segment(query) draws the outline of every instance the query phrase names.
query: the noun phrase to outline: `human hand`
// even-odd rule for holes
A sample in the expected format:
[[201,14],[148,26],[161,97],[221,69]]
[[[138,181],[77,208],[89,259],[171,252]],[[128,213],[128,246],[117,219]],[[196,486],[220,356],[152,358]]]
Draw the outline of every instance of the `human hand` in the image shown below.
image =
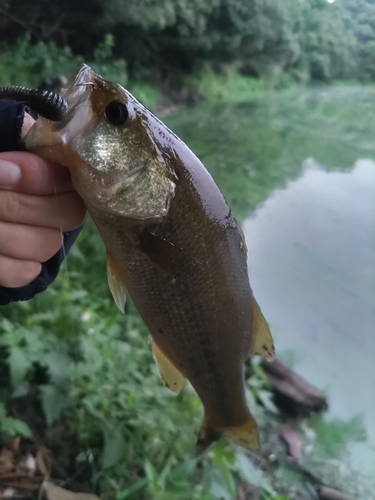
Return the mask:
[[[62,233],[78,228],[84,221],[86,214],[86,210],[82,200],[74,189],[68,169],[58,164],[50,162],[30,153],[22,152],[5,152],[0,154],[0,286],[11,288],[27,285],[38,276],[41,270],[41,263],[47,261],[60,249],[63,239]],[[34,121],[29,115],[25,115],[23,130],[24,135],[31,126]]]

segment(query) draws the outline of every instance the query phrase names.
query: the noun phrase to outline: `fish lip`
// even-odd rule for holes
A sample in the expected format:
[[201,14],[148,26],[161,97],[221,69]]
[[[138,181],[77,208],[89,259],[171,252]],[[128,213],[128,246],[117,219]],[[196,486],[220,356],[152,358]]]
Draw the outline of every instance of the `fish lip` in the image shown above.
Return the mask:
[[94,80],[97,75],[94,72],[91,68],[91,67],[85,64],[82,64],[77,74],[72,83],[72,85],[77,85],[90,83],[94,83]]
[[[31,151],[36,148],[47,148],[49,153],[52,149],[69,142],[80,133],[86,124],[86,122],[75,126],[73,134],[66,130],[71,128],[70,124],[74,119],[75,114],[78,108],[82,105],[86,110],[90,110],[90,94],[94,85],[100,78],[88,65],[82,64],[76,74],[68,83],[67,87],[61,91],[61,96],[66,100],[68,107],[68,111],[60,122],[53,123],[40,117],[25,137],[24,141],[26,148]],[[85,100],[89,105],[84,107]],[[58,161],[62,161],[59,157]]]
[[82,64],[78,72],[74,78],[69,82],[67,88],[63,89],[61,93],[62,97],[64,97],[68,104],[69,108],[74,106],[83,99],[87,97],[87,92],[93,89],[97,84],[100,78],[87,64]]

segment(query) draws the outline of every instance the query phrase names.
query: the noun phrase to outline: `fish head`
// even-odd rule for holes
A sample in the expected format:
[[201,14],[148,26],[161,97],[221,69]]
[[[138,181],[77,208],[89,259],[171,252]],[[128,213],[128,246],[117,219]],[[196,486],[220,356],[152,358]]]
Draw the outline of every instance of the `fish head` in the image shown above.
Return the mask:
[[61,121],[55,123],[40,116],[24,139],[27,150],[68,167],[75,187],[90,209],[108,212],[117,215],[145,219],[157,219],[166,216],[176,185],[176,177],[170,157],[159,138],[163,136],[163,124],[120,85],[105,80],[86,65],[82,65],[78,72],[61,94],[68,104],[68,110]]

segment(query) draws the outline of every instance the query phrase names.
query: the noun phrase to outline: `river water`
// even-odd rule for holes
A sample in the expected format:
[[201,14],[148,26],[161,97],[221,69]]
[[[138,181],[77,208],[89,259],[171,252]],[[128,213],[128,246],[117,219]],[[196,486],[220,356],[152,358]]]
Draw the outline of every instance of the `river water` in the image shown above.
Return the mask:
[[312,457],[315,467],[338,469],[348,490],[358,494],[361,488],[367,498],[375,489],[375,164],[375,89],[368,87],[323,87],[273,92],[257,102],[226,105],[203,105],[168,118],[167,123],[199,156],[212,174],[238,218],[242,221],[249,251],[249,268],[252,287],[273,332],[278,354],[307,380],[328,393],[329,409],[322,418],[314,418],[307,424],[315,436]]

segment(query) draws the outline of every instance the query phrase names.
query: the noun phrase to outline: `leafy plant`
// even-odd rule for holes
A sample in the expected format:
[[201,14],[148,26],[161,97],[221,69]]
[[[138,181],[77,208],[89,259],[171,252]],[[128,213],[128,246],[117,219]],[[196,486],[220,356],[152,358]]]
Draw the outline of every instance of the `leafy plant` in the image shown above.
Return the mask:
[[[56,282],[48,291],[28,302],[8,305],[2,309],[3,316],[0,320],[0,374],[5,373],[4,404],[0,414],[1,439],[16,433],[31,436],[25,424],[14,419],[13,413],[20,411],[22,398],[31,399],[32,411],[18,414],[33,429],[37,425],[40,433],[40,416],[43,415],[45,429],[62,419],[68,422],[70,431],[75,435],[75,443],[69,452],[76,456],[76,463],[94,462],[97,472],[92,480],[98,491],[113,491],[118,499],[175,499],[214,500],[221,497],[228,499],[234,498],[238,482],[244,476],[247,460],[238,458],[243,452],[233,448],[224,440],[216,444],[200,460],[193,458],[196,436],[202,417],[201,403],[189,384],[177,397],[167,391],[158,377],[152,356],[146,328],[131,302],[127,303],[125,316],[121,315],[114,304],[107,285],[104,248],[93,225],[89,222],[68,257],[66,267],[61,272]],[[264,381],[258,386],[255,382],[259,369],[250,380],[248,390],[258,392],[252,405],[256,407],[260,391],[265,390]],[[262,414],[258,406],[260,420]]]
[[3,441],[5,442],[16,436],[31,437],[32,433],[30,429],[25,422],[19,419],[14,418],[7,416],[4,405],[3,403],[0,403],[0,442]]
[[157,105],[161,102],[162,96],[159,90],[155,87],[145,82],[139,81],[130,81],[127,88],[143,105],[150,109],[155,109]]
[[112,35],[106,35],[101,43],[97,45],[91,56],[74,55],[68,46],[59,47],[53,42],[39,42],[35,44],[31,43],[31,35],[27,33],[19,38],[13,46],[4,46],[0,53],[0,86],[15,85],[21,85],[33,87],[38,87],[45,78],[61,75],[70,77],[83,61],[92,66],[94,70],[100,73],[103,77],[117,82],[126,85],[128,77],[125,60],[113,58],[112,54],[114,39]]
[[118,83],[129,88],[130,92],[147,107],[153,109],[162,99],[160,91],[155,87],[146,82],[140,80],[128,82],[128,74],[125,61],[120,58],[114,58],[112,53],[115,41],[113,35],[107,34],[104,38],[95,48],[90,56],[74,55],[69,47],[59,47],[53,42],[32,44],[30,35],[28,33],[18,39],[14,46],[6,46],[4,50],[0,51],[0,86],[15,85],[20,85],[32,87],[38,87],[44,79],[60,76],[70,77],[82,63],[86,63],[104,78]]
[[215,72],[208,66],[205,67],[185,76],[184,81],[188,88],[197,93],[207,100],[213,102],[238,102],[251,101],[259,97],[265,89],[265,85],[263,81],[254,78],[246,77],[232,70],[219,74]]

